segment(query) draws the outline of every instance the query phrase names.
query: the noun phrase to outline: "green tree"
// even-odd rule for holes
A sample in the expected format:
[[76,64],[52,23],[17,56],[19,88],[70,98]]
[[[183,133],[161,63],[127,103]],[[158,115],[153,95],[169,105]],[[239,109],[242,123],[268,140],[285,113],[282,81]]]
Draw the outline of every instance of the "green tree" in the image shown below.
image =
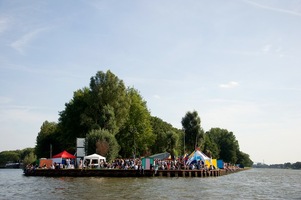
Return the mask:
[[177,153],[177,149],[179,137],[178,136],[174,131],[168,131],[166,135],[167,135],[167,141],[166,139],[167,145],[166,144],[167,148],[167,153],[168,151],[173,159]]
[[85,147],[87,151],[88,154],[91,154],[96,153],[105,157],[107,161],[111,161],[117,157],[119,152],[120,148],[116,139],[112,133],[107,130],[103,129],[99,129],[97,130],[92,130],[87,134],[86,138]]
[[[33,148],[24,148],[26,149],[18,150],[6,151],[0,152],[0,167],[4,167],[6,163],[11,162],[15,162],[15,163],[19,162],[22,163],[22,161],[24,165],[28,163],[26,161],[28,157],[32,155],[35,156],[34,151],[36,150]],[[34,159],[33,161],[35,161]]]
[[151,118],[150,114],[147,108],[146,103],[142,98],[138,91],[133,88],[128,88],[128,94],[131,101],[129,110],[129,114],[124,126],[116,136],[117,140],[121,147],[121,151],[120,152],[121,156],[125,157],[129,157],[139,155],[144,155],[149,154],[150,147],[154,144],[155,136],[152,131],[151,122],[150,123]]
[[219,155],[218,158],[223,160],[225,162],[229,162],[234,164],[238,161],[237,152],[239,152],[239,145],[237,140],[236,139],[234,134],[225,129],[215,128],[211,128],[208,132],[209,136],[213,142],[215,142],[218,148]]
[[[36,143],[35,152],[38,158],[49,158],[51,153],[58,153],[61,149],[61,144],[60,146],[58,127],[57,123],[45,121],[42,125],[36,139]],[[50,152],[51,150],[52,147],[52,152]]]
[[22,149],[20,152],[20,159],[23,160],[25,160],[23,159],[27,156],[31,153],[35,154],[35,148],[24,148],[26,149]]
[[23,162],[24,167],[25,167],[29,164],[34,163],[37,159],[37,158],[33,151],[31,152],[24,157]]
[[158,153],[166,152],[167,150],[166,142],[167,134],[168,131],[172,130],[172,126],[161,119],[157,117],[153,117],[152,115],[151,120],[151,124],[153,132],[156,136],[155,145],[151,146],[151,150],[153,154]]
[[151,145],[151,150],[152,154],[160,153],[164,152],[168,152],[173,156],[177,156],[183,153],[183,139],[184,135],[182,130],[175,128],[170,124],[157,117],[152,116],[151,119],[151,124],[153,132],[156,136],[155,145]]
[[216,143],[215,142],[215,141],[210,138],[210,133],[209,135],[207,131],[204,136],[204,142],[203,146],[202,151],[205,152],[206,155],[213,158],[218,158],[219,156],[219,149]]
[[288,163],[284,163],[284,166],[282,166],[286,169],[288,169],[292,168],[292,165],[289,161]]
[[238,151],[237,154],[237,164],[241,164],[243,166],[247,167],[251,167],[253,165],[253,161],[251,160],[249,155],[241,151]]
[[292,164],[292,169],[301,169],[301,162],[297,162],[295,163]]
[[[97,72],[95,76],[91,78],[90,85],[89,105],[86,109],[84,113],[85,121],[89,121],[93,123],[92,126],[98,127],[109,130],[115,135],[124,124],[127,120],[129,112],[130,102],[127,92],[127,90],[122,80],[121,80],[110,71],[109,70],[105,73],[101,72]],[[88,125],[91,126],[91,124]]]
[[76,138],[85,137],[88,132],[92,130],[103,129],[109,130],[111,134],[115,135],[124,124],[128,117],[130,102],[126,89],[122,80],[121,80],[108,70],[106,73],[99,71],[95,76],[91,77],[89,88],[84,88],[75,92],[73,98],[69,103],[65,104],[65,110],[60,113],[59,124],[61,135],[61,140],[65,148],[75,150],[75,146]]
[[190,152],[194,150],[197,147],[201,146],[204,138],[204,133],[201,127],[201,122],[200,117],[199,117],[197,112],[195,111],[191,112],[187,112],[185,116],[185,117],[182,118],[182,126],[185,133],[185,150],[189,150],[187,151]]
[[76,138],[84,138],[88,132],[89,132],[90,128],[86,123],[83,123],[83,114],[88,106],[89,90],[87,87],[85,87],[74,92],[72,100],[65,104],[65,110],[62,111],[58,114],[60,115],[59,122],[60,140],[66,150],[71,151],[75,151],[75,146]]
[[3,151],[1,152],[0,153],[0,166],[4,167],[6,163],[11,162],[19,162],[20,160],[20,156],[18,152],[14,151]]

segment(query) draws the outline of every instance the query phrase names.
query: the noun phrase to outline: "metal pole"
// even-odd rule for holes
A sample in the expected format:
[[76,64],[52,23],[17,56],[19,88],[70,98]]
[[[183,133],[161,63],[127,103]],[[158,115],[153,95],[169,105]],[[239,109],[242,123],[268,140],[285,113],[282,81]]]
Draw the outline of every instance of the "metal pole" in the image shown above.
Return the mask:
[[52,144],[50,144],[50,158],[52,158]]
[[183,155],[184,159],[184,166],[185,164],[185,130],[184,133],[184,151]]

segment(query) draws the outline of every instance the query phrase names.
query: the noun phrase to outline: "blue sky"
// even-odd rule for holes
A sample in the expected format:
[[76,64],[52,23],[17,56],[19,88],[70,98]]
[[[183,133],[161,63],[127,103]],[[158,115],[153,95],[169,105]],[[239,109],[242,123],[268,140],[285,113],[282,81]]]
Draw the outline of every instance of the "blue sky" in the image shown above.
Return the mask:
[[201,126],[206,131],[213,127],[224,128],[234,133],[242,151],[248,153],[254,162],[279,163],[301,161],[300,129],[301,115],[301,38],[301,0],[251,0],[177,1],[173,0],[159,1],[130,0],[126,1],[44,1],[0,0],[0,151],[35,147],[36,137],[44,120],[58,121],[58,112],[64,110],[64,104],[72,98],[74,91],[89,85],[90,78],[98,71],[110,70],[122,80],[126,86],[132,86],[139,90],[146,101],[151,114],[160,118],[176,127],[181,129],[181,120],[187,111],[197,111],[201,119]]

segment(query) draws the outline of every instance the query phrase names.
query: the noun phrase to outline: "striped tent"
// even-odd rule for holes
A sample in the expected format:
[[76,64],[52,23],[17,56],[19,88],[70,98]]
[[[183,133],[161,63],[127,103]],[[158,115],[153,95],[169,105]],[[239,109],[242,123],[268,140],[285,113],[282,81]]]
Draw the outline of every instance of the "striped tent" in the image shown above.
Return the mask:
[[196,161],[203,160],[201,161],[206,162],[207,159],[210,163],[211,162],[211,158],[210,158],[207,156],[202,152],[198,150],[196,150],[189,155],[189,156],[186,164],[189,165],[193,162],[198,162]]

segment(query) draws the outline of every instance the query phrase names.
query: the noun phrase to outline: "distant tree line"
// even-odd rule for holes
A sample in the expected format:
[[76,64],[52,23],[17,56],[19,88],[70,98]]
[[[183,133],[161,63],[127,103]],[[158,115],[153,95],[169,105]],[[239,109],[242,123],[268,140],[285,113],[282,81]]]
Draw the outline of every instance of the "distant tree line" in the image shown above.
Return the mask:
[[286,169],[301,169],[301,162],[292,163],[288,162],[289,163],[279,164],[273,164],[269,165],[260,163],[258,163],[254,165],[253,166],[253,167],[258,168],[271,168]]
[[36,160],[36,157],[34,148],[26,148],[22,150],[18,150],[4,151],[0,152],[0,167],[5,167],[6,164],[10,162],[15,163],[22,163],[25,165],[32,163]]
[[295,163],[285,163],[283,164],[283,168],[290,169],[290,168],[293,169],[301,169],[301,162],[297,162]]
[[45,157],[61,152],[62,150],[66,150],[72,153],[76,152],[76,138],[86,138],[86,142],[85,146],[88,154],[97,153],[106,157],[109,161],[119,157],[127,158],[134,157],[148,156],[152,154],[164,152],[169,152],[172,157],[179,156],[190,153],[197,148],[201,149],[206,154],[211,157],[224,160],[226,162],[243,164],[245,166],[250,166],[254,163],[250,160],[249,155],[240,151],[238,142],[233,133],[221,128],[213,128],[205,133],[201,127],[201,120],[196,111],[188,112],[182,119],[182,129],[177,129],[170,124],[157,117],[151,115],[146,102],[141,95],[138,90],[132,87],[126,87],[120,79],[110,71],[104,72],[98,71],[95,76],[91,77],[89,87],[85,87],[74,92],[73,97],[69,102],[65,104],[65,109],[59,113],[59,118],[58,122],[54,122],[44,121],[37,136],[36,140],[35,153],[38,158]]

